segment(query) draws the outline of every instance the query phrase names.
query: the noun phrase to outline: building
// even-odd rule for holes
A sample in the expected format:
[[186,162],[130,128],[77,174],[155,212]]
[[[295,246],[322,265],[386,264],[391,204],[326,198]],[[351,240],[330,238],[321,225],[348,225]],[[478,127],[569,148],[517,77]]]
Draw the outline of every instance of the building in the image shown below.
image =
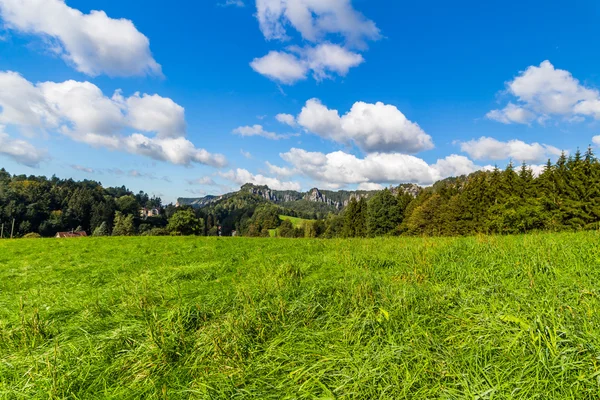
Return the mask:
[[159,216],[160,214],[160,210],[157,208],[145,208],[145,207],[140,209],[140,217],[144,219],[151,217]]
[[73,231],[69,232],[58,232],[55,236],[55,238],[70,238],[83,237],[87,237],[87,233],[85,231],[81,231],[75,232],[76,231]]

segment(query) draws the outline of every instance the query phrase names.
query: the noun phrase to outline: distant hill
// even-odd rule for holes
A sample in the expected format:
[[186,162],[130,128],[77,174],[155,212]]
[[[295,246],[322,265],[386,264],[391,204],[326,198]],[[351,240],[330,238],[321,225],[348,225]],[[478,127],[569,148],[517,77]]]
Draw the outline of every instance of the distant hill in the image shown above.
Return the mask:
[[[274,190],[265,185],[261,186],[248,183],[241,187],[240,191],[219,196],[208,196],[200,198],[180,198],[176,201],[178,206],[191,206],[195,208],[203,208],[214,205],[222,200],[227,199],[241,193],[248,193],[261,198],[264,200],[301,213],[317,213],[326,214],[330,212],[337,213],[347,206],[352,198],[368,198],[379,191],[370,191],[360,190],[352,191],[342,190],[338,191],[322,190],[314,188],[307,192],[292,191],[288,190],[284,191]],[[400,189],[415,196],[423,189],[416,184],[404,184],[391,189],[397,193]]]

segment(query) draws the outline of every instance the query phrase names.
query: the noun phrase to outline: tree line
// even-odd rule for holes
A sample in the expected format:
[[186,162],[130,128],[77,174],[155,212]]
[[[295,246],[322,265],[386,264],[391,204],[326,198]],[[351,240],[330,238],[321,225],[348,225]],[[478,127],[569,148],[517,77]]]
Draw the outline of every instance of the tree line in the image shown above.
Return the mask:
[[266,225],[259,219],[252,221],[257,226],[250,231],[254,237],[258,231],[265,237],[265,225],[268,230],[285,223],[284,237],[372,237],[390,235],[407,235],[450,236],[482,234],[515,234],[539,231],[591,230],[600,228],[600,163],[590,146],[584,154],[579,151],[568,157],[563,153],[555,163],[548,161],[540,174],[536,176],[526,163],[516,167],[511,163],[503,170],[479,171],[467,176],[448,178],[420,191],[416,196],[406,193],[402,187],[382,190],[368,199],[358,196],[352,198],[348,206],[338,215],[330,214],[322,221],[305,222],[304,229],[291,229],[286,222],[268,220]]
[[338,236],[346,237],[392,235],[412,235],[447,236],[483,234],[516,234],[537,231],[592,230],[600,228],[600,164],[591,147],[583,155],[579,150],[569,158],[563,153],[554,164],[549,160],[540,174],[536,177],[531,168],[524,163],[517,168],[511,163],[503,170],[496,168],[490,171],[481,171],[465,176],[443,180],[423,190],[414,199],[401,192],[395,196],[388,190],[381,191],[366,203],[362,201],[353,201],[339,218],[339,221],[331,221],[336,227],[335,231]]
[[[330,213],[323,218],[314,220],[315,214],[270,203],[258,196],[242,191],[202,209],[169,205],[163,207],[160,198],[150,197],[143,191],[135,194],[124,187],[105,188],[98,182],[86,180],[80,182],[51,178],[20,175],[11,176],[6,170],[0,168],[0,222],[8,226],[13,219],[17,222],[15,228],[16,238],[31,233],[52,237],[58,231],[83,230],[97,236],[156,235],[259,236],[302,237],[325,238],[350,237],[370,237],[390,235],[435,235],[512,234],[539,231],[586,230],[600,228],[600,162],[589,147],[585,153],[578,151],[570,157],[563,153],[554,164],[550,160],[537,177],[526,164],[516,167],[511,163],[503,170],[480,171],[469,175],[442,180],[414,195],[406,192],[402,187],[385,189],[366,198],[358,193],[341,213]],[[147,218],[139,215],[142,207],[161,209],[159,215]],[[307,218],[301,226],[295,226],[280,215]]]

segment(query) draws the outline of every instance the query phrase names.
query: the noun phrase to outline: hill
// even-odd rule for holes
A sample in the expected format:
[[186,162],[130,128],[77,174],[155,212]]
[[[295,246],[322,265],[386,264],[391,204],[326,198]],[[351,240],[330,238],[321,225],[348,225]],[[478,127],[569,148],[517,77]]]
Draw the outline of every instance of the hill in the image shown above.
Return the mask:
[[[200,198],[177,198],[177,205],[182,206],[191,206],[195,208],[203,208],[211,205],[227,197],[234,196],[238,193],[250,193],[260,197],[267,201],[298,212],[305,213],[320,213],[324,215],[330,212],[337,213],[347,206],[349,202],[352,198],[369,198],[379,191],[367,191],[361,190],[351,191],[343,190],[337,191],[321,190],[314,188],[307,192],[287,191],[272,190],[267,186],[261,186],[248,183],[242,186],[240,191],[220,196],[208,196]],[[422,188],[417,185],[411,184],[404,184],[393,189],[394,194],[401,190],[416,197]]]
[[494,237],[442,238],[395,238],[334,240],[172,237],[155,237],[13,240],[0,241],[0,391],[8,398],[157,398],[264,399],[297,398],[425,399],[596,398],[599,391],[600,303],[597,284],[600,279],[599,233],[593,232]]

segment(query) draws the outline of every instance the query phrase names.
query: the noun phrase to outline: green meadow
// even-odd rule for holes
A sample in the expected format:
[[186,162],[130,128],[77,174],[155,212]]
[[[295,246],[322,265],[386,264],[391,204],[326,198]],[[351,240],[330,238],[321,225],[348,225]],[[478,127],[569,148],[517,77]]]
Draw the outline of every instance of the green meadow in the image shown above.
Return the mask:
[[600,392],[600,233],[589,232],[496,237],[347,239],[343,240],[160,237],[0,240],[0,399],[547,399],[596,399]]
[[[294,228],[302,228],[304,227],[306,223],[311,223],[316,221],[314,220],[304,219],[302,218],[294,217],[283,215],[279,215],[278,218],[282,221],[290,221],[291,223]],[[278,229],[269,229],[269,236],[272,237],[276,237]]]

